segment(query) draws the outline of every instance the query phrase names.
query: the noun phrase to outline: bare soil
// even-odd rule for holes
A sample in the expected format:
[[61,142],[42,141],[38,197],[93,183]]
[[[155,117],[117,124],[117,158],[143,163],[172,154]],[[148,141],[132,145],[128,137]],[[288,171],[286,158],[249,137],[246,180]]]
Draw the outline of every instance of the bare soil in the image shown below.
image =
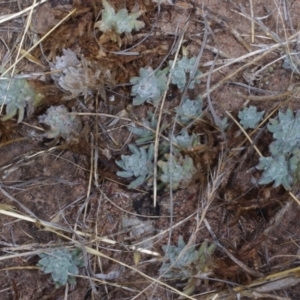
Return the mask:
[[[225,140],[222,133],[215,125],[215,119],[207,99],[207,76],[203,76],[194,93],[204,95],[205,122],[198,121],[192,128],[192,132],[201,136],[206,147],[204,151],[193,149],[188,152],[198,169],[197,174],[190,184],[171,193],[167,188],[158,193],[159,211],[152,208],[152,190],[145,185],[138,190],[130,190],[125,187],[130,181],[117,177],[115,160],[128,153],[127,145],[135,140],[126,127],[129,122],[122,120],[112,126],[112,119],[104,115],[80,117],[84,125],[77,141],[51,140],[43,138],[38,118],[51,105],[65,104],[69,109],[76,108],[77,112],[119,115],[123,112],[127,118],[142,120],[150,106],[131,107],[129,79],[138,75],[139,68],[147,66],[158,68],[188,21],[183,43],[190,56],[198,54],[207,29],[209,34],[205,44],[220,50],[213,70],[225,65],[226,59],[237,58],[277,42],[259,26],[255,24],[254,41],[251,43],[251,23],[240,11],[250,15],[250,0],[234,1],[176,1],[174,6],[162,4],[160,8],[150,1],[109,1],[118,9],[126,7],[131,9],[136,2],[145,13],[141,17],[146,24],[145,28],[129,37],[122,36],[122,47],[110,41],[105,44],[107,56],[102,58],[99,43],[100,33],[93,30],[102,8],[101,0],[77,1],[51,0],[35,9],[31,28],[25,40],[26,49],[31,48],[32,35],[43,36],[75,7],[76,12],[52,33],[31,53],[42,65],[23,59],[17,66],[19,73],[29,74],[49,71],[49,63],[62,53],[62,49],[70,48],[79,56],[93,61],[95,68],[104,66],[114,73],[113,82],[105,83],[106,101],[100,89],[85,100],[80,96],[69,101],[63,100],[64,94],[46,74],[43,82],[35,80],[31,83],[46,96],[42,105],[19,124],[12,120],[0,123],[0,210],[14,212],[30,217],[34,222],[1,213],[0,266],[0,298],[4,300],[65,299],[178,299],[179,295],[169,287],[182,291],[187,281],[159,279],[159,283],[150,279],[158,278],[164,255],[162,246],[169,243],[176,246],[180,235],[187,244],[191,236],[196,245],[216,243],[216,249],[206,265],[206,275],[195,274],[195,289],[190,299],[300,299],[300,290],[298,262],[300,227],[300,206],[283,187],[261,186],[256,183],[262,173],[255,169],[259,156],[230,118]],[[238,94],[266,95],[256,89],[282,93],[299,81],[298,76],[283,68],[281,59],[272,65],[272,69],[263,67],[285,54],[282,46],[258,59],[256,54],[213,72],[209,85],[213,89],[210,96],[215,113],[219,118],[228,117],[226,111],[236,117],[246,100]],[[36,265],[43,249],[73,245],[91,247],[104,255],[84,254],[86,266],[81,269],[76,285],[55,289],[49,275],[41,273]],[[263,1],[255,0],[252,13],[283,41],[299,30],[300,1]],[[26,16],[1,24],[0,62],[6,61],[8,49],[13,49],[25,26]],[[279,107],[299,109],[299,98],[295,95],[288,100],[250,102],[268,114]],[[252,137],[261,152],[266,155],[272,138],[263,126]],[[32,4],[29,0],[17,2],[0,3],[0,16],[18,11]],[[164,109],[166,119],[180,101],[180,93],[170,87]],[[125,218],[132,218],[143,214],[136,219],[148,226],[144,233],[136,236],[132,229],[122,227]],[[199,66],[202,74],[209,72],[216,55],[211,48],[205,48]],[[132,47],[139,55],[129,56],[110,53]],[[131,249],[132,244],[154,252],[138,254]],[[68,230],[51,230],[42,222],[51,222]],[[110,274],[115,271],[119,276],[106,280],[94,274]],[[249,50],[233,35],[237,31]],[[299,198],[299,188],[296,184],[291,192]],[[98,237],[104,237],[116,243],[107,243]],[[15,61],[14,51],[7,67]],[[85,237],[76,235],[75,230],[85,233]],[[253,77],[253,73],[261,69],[261,73]],[[150,246],[144,241],[152,237]],[[175,58],[172,52],[167,60]],[[296,46],[290,43],[291,50]]]

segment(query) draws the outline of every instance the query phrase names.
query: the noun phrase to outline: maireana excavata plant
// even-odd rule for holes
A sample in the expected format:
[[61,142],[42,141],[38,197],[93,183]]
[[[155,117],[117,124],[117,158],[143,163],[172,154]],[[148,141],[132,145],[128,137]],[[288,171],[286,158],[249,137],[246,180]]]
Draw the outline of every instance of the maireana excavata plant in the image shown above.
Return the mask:
[[195,249],[195,245],[190,246],[192,247],[187,248],[182,236],[179,236],[178,241],[178,246],[169,245],[165,245],[161,247],[165,253],[166,259],[166,263],[163,264],[158,272],[165,278],[173,278],[184,279],[189,278],[192,274],[190,266],[193,263],[195,263],[198,257],[198,253]]
[[299,110],[295,115],[289,108],[286,113],[280,112],[278,114],[278,118],[274,119],[270,119],[268,126],[268,130],[273,133],[273,137],[275,141],[270,145],[270,150],[272,155],[276,155],[280,153],[284,154],[288,154],[292,152],[300,146],[300,114]]
[[187,98],[183,101],[182,105],[176,108],[178,115],[178,120],[185,125],[186,124],[187,124],[194,119],[195,119],[201,115],[202,111],[203,102],[201,98],[199,97],[195,100],[191,100]]
[[178,279],[183,280],[188,279],[187,285],[185,287],[183,291],[187,296],[192,294],[199,279],[194,278],[196,275],[204,277],[212,273],[209,266],[211,257],[216,247],[214,244],[209,245],[205,240],[202,244],[197,251],[194,243],[187,246],[183,240],[182,236],[179,236],[178,241],[178,246],[166,245],[162,246],[163,250],[165,253],[166,262],[163,264],[159,270],[160,275],[168,279]]
[[298,53],[290,53],[290,54],[285,56],[282,66],[282,68],[283,68],[290,71],[295,74],[300,74],[299,65],[299,58],[300,58]]
[[27,113],[29,114],[33,111],[34,107],[38,106],[41,101],[43,97],[42,95],[34,91],[34,90],[27,81],[26,79],[13,79],[3,78],[0,81],[0,106],[6,106],[6,115],[0,119],[3,121],[5,121],[10,119],[17,115],[18,115],[18,123],[22,122],[23,118],[24,118],[25,108],[27,109]]
[[82,128],[81,120],[75,115],[71,115],[65,106],[61,105],[59,106],[52,106],[48,109],[46,114],[39,117],[39,122],[48,125],[50,129],[45,135],[48,139],[59,137],[59,136],[66,140],[69,140],[79,134]]
[[[157,119],[156,117],[152,112],[148,111],[147,114],[148,114],[148,118],[142,120],[142,125],[145,127],[137,127],[134,125],[129,125],[128,127],[129,131],[138,136],[139,138],[135,140],[135,144],[139,145],[147,143],[154,141],[155,137],[155,133],[157,125]],[[161,132],[168,126],[164,123],[162,123],[161,126]]]
[[145,238],[148,237],[152,236],[155,232],[154,224],[149,220],[149,221],[138,219],[137,217],[131,216],[122,215],[121,218],[121,222],[122,228],[130,237],[135,239],[136,242],[140,239],[147,240],[144,242],[139,242],[139,247],[146,248],[150,249],[153,245],[153,241],[154,240]]
[[257,126],[261,120],[264,114],[264,111],[258,112],[257,111],[257,107],[253,106],[245,107],[245,108],[239,112],[238,116],[240,120],[240,122],[244,129],[248,129],[249,128],[253,129],[257,127]]
[[154,140],[155,136],[155,132],[157,124],[157,119],[153,113],[149,111],[148,112],[148,119],[144,119],[143,118],[142,123],[144,127],[138,127],[130,125],[128,127],[129,131],[138,136],[139,138],[134,142],[138,145],[140,145]]
[[138,148],[134,145],[130,143],[129,148],[133,154],[131,155],[122,155],[120,160],[115,163],[125,171],[117,171],[117,175],[124,178],[136,177],[136,179],[129,184],[127,188],[136,188],[142,184],[148,179],[150,178],[153,173],[153,166],[154,148],[152,143],[147,150],[143,147]]
[[[196,57],[193,57],[189,59],[185,56],[183,56],[180,60],[176,62],[174,68],[170,70],[172,77],[172,84],[175,84],[182,91],[184,88],[191,74],[196,62]],[[191,78],[192,79],[188,88],[193,90],[195,83],[201,82],[197,79]],[[173,64],[173,60],[169,60],[169,67],[171,68]],[[200,71],[197,71],[195,75],[197,75],[196,76],[200,74]],[[189,74],[189,77],[187,77],[187,74]]]
[[103,5],[105,10],[102,10],[102,20],[95,23],[95,27],[98,27],[100,31],[105,32],[110,31],[114,31],[119,34],[126,33],[131,33],[132,29],[139,30],[145,26],[145,22],[136,20],[142,15],[143,11],[139,11],[137,7],[131,13],[128,13],[127,9],[123,8],[116,13],[114,8],[110,5],[108,1],[102,0]]
[[64,100],[69,100],[77,97],[83,95],[86,99],[91,93],[92,95],[93,90],[99,89],[102,96],[104,93],[101,84],[99,86],[99,78],[104,76],[108,81],[111,79],[111,74],[109,70],[105,70],[105,74],[102,74],[104,71],[100,69],[93,70],[91,66],[91,63],[83,57],[80,60],[75,53],[70,49],[62,49],[63,53],[61,56],[57,56],[55,62],[50,64],[52,73],[51,75],[53,80],[59,85],[59,87],[65,91],[70,93],[70,95],[64,97]]
[[286,113],[280,112],[278,114],[278,118],[269,120],[268,129],[273,135],[274,141],[269,146],[271,156],[267,157],[261,157],[257,168],[264,171],[260,180],[259,181],[260,184],[267,184],[274,181],[274,188],[282,184],[287,190],[291,190],[291,185],[297,182],[299,176],[298,174],[300,158],[299,151],[300,153],[300,114],[298,111],[295,115],[289,108]]
[[191,180],[193,176],[197,171],[193,163],[193,159],[188,156],[183,157],[180,153],[175,152],[174,154],[165,154],[166,161],[162,160],[158,161],[158,165],[161,170],[161,173],[159,177],[161,181],[169,186],[174,190],[178,189],[180,185],[187,185]]
[[280,156],[272,157],[261,157],[259,163],[256,167],[257,169],[264,170],[263,174],[259,181],[260,184],[267,184],[273,181],[274,181],[274,187],[277,187],[282,184],[286,189],[290,190],[291,188],[291,184],[293,180],[291,175],[289,171],[289,165],[284,155],[278,155]]
[[40,258],[41,258],[36,266],[39,266],[43,272],[47,274],[51,274],[51,276],[54,282],[56,287],[64,286],[67,282],[75,286],[76,282],[75,277],[71,275],[79,275],[79,268],[83,266],[84,264],[83,260],[81,256],[81,251],[78,249],[71,251],[67,249],[64,248],[60,249],[55,249],[49,252],[39,254]]
[[198,136],[194,134],[190,135],[189,134],[186,129],[182,129],[181,133],[179,135],[175,136],[173,135],[171,138],[172,142],[174,143],[182,149],[186,150],[190,148],[194,147],[200,144]]
[[166,89],[167,78],[166,75],[168,71],[167,68],[161,71],[159,70],[155,72],[153,70],[150,66],[147,68],[141,68],[139,72],[140,77],[134,77],[130,79],[130,83],[134,85],[132,86],[131,94],[134,96],[133,101],[133,105],[140,105],[147,101],[148,102],[152,102],[156,107],[159,103],[159,101],[162,94]]

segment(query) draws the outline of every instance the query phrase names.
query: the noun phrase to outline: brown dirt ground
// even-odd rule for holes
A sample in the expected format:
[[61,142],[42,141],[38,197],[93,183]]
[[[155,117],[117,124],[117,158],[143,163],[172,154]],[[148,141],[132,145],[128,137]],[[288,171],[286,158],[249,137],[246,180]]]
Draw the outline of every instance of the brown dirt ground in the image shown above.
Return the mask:
[[[16,125],[15,120],[0,123],[0,204],[12,205],[21,214],[44,221],[57,223],[71,230],[76,229],[91,235],[82,239],[75,235],[73,239],[133,268],[129,269],[112,260],[91,255],[86,256],[90,264],[81,270],[82,278],[77,278],[77,285],[55,289],[48,275],[43,274],[37,269],[38,251],[53,246],[74,245],[59,234],[60,230],[52,232],[37,222],[33,223],[1,214],[0,223],[0,298],[4,300],[65,299],[178,299],[178,295],[162,285],[141,276],[137,270],[153,278],[158,278],[161,259],[149,254],[141,254],[139,264],[135,267],[133,251],[127,247],[153,236],[151,250],[163,254],[162,247],[171,237],[171,244],[176,244],[181,234],[187,243],[192,235],[197,246],[206,240],[211,244],[215,240],[204,224],[208,223],[222,247],[218,247],[206,267],[209,278],[196,280],[193,299],[300,299],[299,270],[290,271],[298,266],[298,240],[300,233],[299,205],[282,189],[256,185],[260,174],[254,167],[258,162],[258,155],[246,142],[242,148],[244,137],[231,120],[226,135],[228,153],[224,153],[224,140],[221,133],[213,126],[213,118],[208,108],[205,117],[207,123],[198,123],[193,128],[194,132],[202,135],[209,148],[202,152],[189,152],[198,168],[197,178],[187,187],[183,187],[171,197],[168,190],[158,194],[160,217],[140,219],[153,226],[150,232],[134,238],[131,230],[124,230],[121,225],[123,218],[135,215],[134,201],[148,198],[144,191],[130,191],[123,185],[129,182],[114,175],[118,167],[113,162],[128,150],[123,145],[133,140],[126,128],[126,121],[119,121],[115,126],[109,126],[111,119],[103,116],[96,118],[89,116],[80,117],[85,125],[77,143],[51,142],[41,138],[37,117],[51,105],[61,104],[63,94],[46,75],[44,83],[34,83],[45,95],[44,104],[31,116],[27,116],[23,123]],[[19,72],[27,73],[49,71],[47,60],[52,61],[65,48],[70,48],[80,55],[94,62],[95,68],[100,65],[114,70],[114,85],[106,84],[107,99],[114,95],[115,102],[100,101],[98,106],[91,97],[84,103],[81,97],[65,103],[68,108],[76,107],[77,111],[117,114],[128,109],[129,89],[123,84],[129,82],[129,78],[137,75],[139,68],[148,65],[157,68],[174,42],[176,26],[181,30],[189,19],[183,43],[191,55],[198,55],[204,32],[204,13],[211,30],[206,44],[227,53],[228,58],[236,58],[249,53],[233,35],[233,30],[239,32],[252,51],[275,43],[259,26],[255,25],[255,42],[250,41],[250,21],[236,12],[241,8],[250,13],[249,0],[233,1],[195,0],[177,1],[175,6],[162,5],[155,32],[132,51],[140,51],[141,55],[132,57],[111,55],[104,59],[99,57],[99,47],[93,29],[95,19],[101,9],[101,0],[78,1],[50,0],[35,11],[31,32],[42,36],[75,7],[79,10],[42,43],[44,56],[39,47],[31,53],[42,62],[43,67],[24,59],[17,65]],[[247,87],[282,92],[298,80],[297,76],[282,68],[282,60],[273,65],[273,70],[265,69],[251,84],[244,79],[255,67],[260,68],[278,58],[285,52],[279,48],[228,79],[211,93],[212,104],[218,117],[224,117],[229,110],[235,117],[245,101],[237,93],[247,94]],[[299,30],[300,1],[253,0],[255,17],[269,16],[261,20],[269,29],[277,34],[282,41]],[[24,27],[24,21],[20,18],[0,25],[1,40],[12,50]],[[157,6],[150,1],[136,1],[146,12],[142,15],[147,27],[132,36],[133,43],[140,41],[151,28],[157,15]],[[210,86],[214,85],[243,66],[250,58],[230,65],[212,74]],[[255,140],[261,152],[266,154],[271,137],[263,131]],[[169,113],[180,100],[177,91],[170,90],[164,109]],[[199,66],[203,73],[210,71],[206,64],[214,59],[212,50],[205,49]],[[18,11],[16,2],[0,2],[0,16]],[[118,277],[105,283],[98,281],[93,274],[112,272],[120,272]],[[255,102],[259,108],[269,113],[283,101]],[[132,110],[127,116],[144,117],[147,109],[143,106]],[[208,77],[204,77],[194,94],[205,94]],[[135,1],[112,1],[116,8],[132,7]],[[162,281],[181,291],[185,285],[178,280]],[[91,154],[96,149],[99,154],[95,169],[91,168]],[[0,61],[7,59],[7,48],[0,44]],[[263,285],[277,274],[285,271],[272,286]],[[299,110],[298,99],[295,95],[287,105]],[[113,245],[95,239],[97,235],[117,242]],[[120,50],[113,42],[105,44],[108,50]],[[17,1],[24,8],[31,4],[30,0]],[[261,279],[264,289],[250,288],[251,284],[256,287]],[[28,35],[25,42],[29,49],[32,37]],[[124,38],[122,47],[126,48],[131,41]],[[150,211],[147,207],[138,211],[144,215]],[[299,197],[299,189],[296,185],[292,192]],[[238,291],[233,288],[246,285],[247,289]],[[217,189],[211,192],[212,181]],[[285,9],[288,13],[288,21],[284,17]],[[209,107],[204,97],[204,108]],[[243,264],[238,265],[232,256]],[[242,83],[246,88],[233,84]],[[14,53],[8,66],[14,61]],[[108,138],[108,133],[117,143]],[[222,170],[216,173],[218,165]],[[70,238],[72,233],[64,233]],[[105,156],[109,152],[112,158]]]

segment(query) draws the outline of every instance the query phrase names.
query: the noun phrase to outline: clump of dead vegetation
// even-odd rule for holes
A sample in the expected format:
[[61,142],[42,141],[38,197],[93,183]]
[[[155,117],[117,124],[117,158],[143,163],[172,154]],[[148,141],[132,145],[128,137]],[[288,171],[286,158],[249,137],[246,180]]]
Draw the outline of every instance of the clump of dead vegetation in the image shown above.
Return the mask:
[[[7,37],[7,52],[2,57],[0,95],[2,117],[0,126],[1,150],[23,141],[30,151],[18,154],[17,159],[1,163],[1,215],[35,225],[33,231],[45,230],[44,241],[28,244],[2,242],[3,271],[12,272],[20,268],[26,273],[30,267],[41,284],[47,287],[38,293],[46,294],[54,283],[58,289],[49,297],[72,297],[72,289],[82,292],[85,299],[115,299],[130,298],[227,299],[242,297],[253,299],[292,299],[292,290],[283,291],[297,284],[299,271],[294,258],[278,260],[285,251],[292,257],[298,253],[287,231],[290,224],[283,224],[284,237],[281,243],[287,245],[278,250],[274,245],[283,237],[278,232],[281,222],[287,219],[293,208],[300,203],[296,195],[300,165],[298,123],[297,103],[293,101],[299,91],[292,76],[298,73],[299,33],[289,24],[292,34],[276,32],[265,24],[275,20],[274,13],[268,13],[266,22],[256,16],[251,0],[249,10],[231,3],[233,15],[241,17],[251,27],[250,36],[246,37],[216,13],[196,3],[164,1],[115,1],[99,0],[83,2],[78,0],[67,4],[62,1],[36,2],[20,12],[24,28],[23,34],[14,33],[19,43],[13,44]],[[49,180],[56,182],[55,210],[41,217],[36,207],[20,197],[16,191],[25,193]],[[28,179],[25,169],[39,159],[35,172],[41,167],[46,175],[49,167],[41,162],[52,155],[56,157],[52,162],[63,175],[63,159],[76,167],[72,175],[76,182],[66,181],[65,176]],[[282,92],[273,93],[267,88],[273,76],[265,73],[267,67],[270,72],[284,72],[291,78]],[[82,196],[62,205],[57,199],[62,185],[74,186],[81,183]],[[235,56],[227,55],[218,39],[223,30],[239,48]],[[233,85],[229,99],[237,99],[238,104],[229,111],[230,103],[222,103],[224,85]],[[17,300],[20,295],[19,283],[13,279],[5,300],[12,294]],[[46,5],[51,22],[47,25],[37,18]],[[19,19],[19,14],[0,17],[1,26]],[[174,16],[180,26],[170,33],[168,26]],[[77,159],[71,160],[59,157],[69,152]],[[20,256],[29,258],[19,266],[17,260]],[[21,180],[10,180],[19,171]],[[283,61],[280,66],[272,67],[277,60]],[[28,290],[33,296],[38,286]],[[281,16],[283,8],[277,7],[276,11]],[[246,95],[242,88],[247,88],[251,95]],[[41,273],[51,274],[52,281],[46,276]],[[261,39],[267,40],[266,44],[259,43]],[[38,21],[32,22],[34,14]]]

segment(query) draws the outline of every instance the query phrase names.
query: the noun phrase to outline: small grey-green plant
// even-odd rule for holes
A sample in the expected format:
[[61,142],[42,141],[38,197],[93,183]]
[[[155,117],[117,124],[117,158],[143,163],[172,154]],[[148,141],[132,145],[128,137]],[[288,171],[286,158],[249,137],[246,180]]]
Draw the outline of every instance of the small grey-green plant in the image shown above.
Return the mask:
[[289,108],[285,113],[279,112],[277,118],[271,119],[267,127],[269,131],[273,134],[274,141],[269,146],[271,156],[267,157],[261,157],[257,168],[264,171],[259,181],[260,184],[267,184],[274,181],[274,188],[282,184],[287,190],[290,190],[292,185],[299,180],[300,146],[300,134],[299,130],[300,126],[300,114],[298,111],[295,115]]
[[82,125],[80,120],[77,116],[70,114],[66,107],[62,105],[58,106],[52,106],[47,110],[46,114],[39,117],[39,122],[48,125],[50,129],[45,135],[45,137],[50,138],[55,138],[60,136],[66,140],[69,140],[79,134],[82,128]]
[[273,134],[274,141],[270,146],[270,150],[273,155],[284,154],[288,154],[300,146],[300,114],[299,110],[295,115],[289,108],[286,113],[280,112],[278,114],[278,118],[274,119],[270,119],[270,121],[267,127],[269,131]]
[[209,265],[211,256],[216,248],[214,244],[208,245],[207,241],[204,241],[201,245],[197,251],[194,243],[188,246],[185,243],[181,234],[178,239],[178,246],[166,245],[162,246],[163,250],[165,253],[165,262],[159,270],[160,275],[165,278],[170,279],[178,279],[183,280],[188,279],[187,285],[185,287],[183,291],[186,295],[191,295],[195,288],[197,279],[195,280],[194,276],[204,272],[206,276],[211,273]]
[[76,282],[75,277],[71,275],[78,275],[80,266],[81,267],[85,265],[81,256],[81,251],[78,249],[71,251],[65,248],[60,249],[55,249],[46,253],[39,254],[40,258],[41,258],[36,266],[39,266],[43,272],[47,274],[51,274],[52,279],[54,282],[56,287],[64,286],[67,282],[75,286]]
[[[195,274],[199,276],[199,274],[202,278],[211,277],[213,274],[213,272],[211,264],[212,256],[217,246],[213,243],[209,245],[207,241],[205,240],[201,245],[197,252],[198,252],[198,259],[196,262],[195,270]],[[191,276],[188,280],[187,284],[184,288],[183,293],[187,295],[192,295],[194,291],[196,286],[199,285],[199,279],[195,276]]]
[[131,94],[134,96],[133,101],[133,105],[142,105],[145,101],[151,102],[156,106],[158,105],[162,94],[166,89],[167,78],[166,75],[168,71],[168,68],[154,72],[152,68],[148,67],[149,68],[141,68],[139,72],[140,77],[134,77],[130,79],[130,83],[134,86],[132,87]]
[[229,126],[228,119],[229,118],[225,117],[221,119],[218,125],[219,125],[220,129],[226,130],[228,127]]
[[144,144],[150,141],[153,141],[155,136],[155,132],[157,125],[157,119],[153,113],[149,111],[148,112],[148,119],[144,119],[142,120],[143,128],[137,127],[131,125],[127,126],[130,131],[131,132],[139,137],[135,142],[138,145]]
[[267,184],[273,181],[274,181],[274,187],[277,187],[282,184],[287,190],[291,190],[292,176],[290,175],[288,163],[284,155],[280,155],[276,157],[261,157],[259,161],[259,164],[255,167],[260,170],[264,170],[263,174],[259,180],[259,184]]
[[194,147],[200,144],[200,142],[198,136],[194,134],[190,135],[189,135],[188,131],[184,128],[179,135],[175,136],[173,135],[171,139],[173,143],[174,143],[180,147],[182,149],[186,150],[192,147]]
[[191,100],[187,98],[184,100],[181,106],[176,108],[178,115],[178,120],[184,124],[188,124],[191,120],[198,118],[201,114],[202,113],[203,101],[201,97],[199,97],[195,100]]
[[165,245],[161,247],[165,253],[166,261],[159,270],[159,273],[165,278],[173,278],[184,279],[188,278],[192,275],[191,272],[190,265],[197,260],[198,254],[195,248],[195,244],[185,250],[186,244],[184,241],[182,236],[180,235],[178,239],[178,246],[169,245]]
[[125,8],[120,10],[116,13],[114,8],[110,5],[108,1],[102,0],[102,3],[104,7],[104,10],[102,10],[102,20],[95,23],[95,27],[98,27],[100,31],[105,32],[110,31],[114,31],[119,34],[126,33],[131,33],[132,29],[139,30],[145,26],[145,22],[136,20],[142,15],[143,11],[137,11],[139,10],[129,13]]
[[161,173],[159,177],[162,182],[170,186],[174,190],[178,189],[179,185],[187,185],[191,180],[193,176],[197,171],[193,163],[193,159],[188,156],[183,157],[180,153],[175,152],[174,154],[164,154],[167,161],[159,160],[157,165],[161,168]]
[[[63,97],[64,100],[68,100],[76,98],[78,96],[82,95],[86,98],[92,94],[93,90],[99,89],[102,95],[106,94],[102,91],[103,87],[100,85],[99,87],[99,78],[100,74],[104,72],[103,70],[93,70],[89,61],[83,57],[80,60],[77,56],[75,52],[70,49],[62,49],[63,54],[61,56],[57,56],[54,63],[50,63],[51,71],[53,72],[51,75],[52,78],[60,88],[67,92],[71,94]],[[105,72],[106,79],[108,80],[112,77],[108,69]]]
[[286,55],[283,62],[282,67],[283,68],[292,72],[296,74],[300,74],[299,62],[300,56],[299,58],[299,54],[291,53],[290,55]]
[[[121,222],[122,228],[130,237],[135,239],[135,242],[139,242],[139,247],[150,249],[153,245],[153,241],[152,239],[148,239],[146,238],[152,236],[155,232],[155,228],[153,223],[149,220],[149,221],[138,219],[137,217],[131,216],[122,215],[121,218]],[[142,240],[146,240],[142,242],[139,241]]]
[[257,127],[263,116],[265,111],[257,112],[257,107],[253,106],[248,106],[250,107],[246,107],[238,113],[238,116],[240,120],[240,122],[244,129],[248,129],[249,128],[253,129]]
[[25,109],[26,107],[28,115],[33,111],[34,107],[38,106],[41,101],[44,97],[39,93],[35,92],[26,79],[14,79],[2,78],[0,81],[0,105],[6,105],[6,115],[1,118],[2,122],[10,119],[17,115],[18,115],[17,123],[21,123],[24,117]]
[[[188,88],[193,89],[195,84],[201,82],[197,79],[192,78],[188,78],[191,76],[193,68],[196,63],[196,57],[193,57],[189,59],[185,56],[184,55],[181,59],[176,62],[174,68],[169,70],[171,71],[170,72],[172,77],[172,84],[175,84],[182,91],[187,83],[187,79],[191,79],[191,81]],[[169,64],[170,69],[172,66],[174,61],[170,60]],[[195,75],[199,75],[201,71],[197,71]],[[189,74],[189,77],[187,77],[187,74]]]
[[120,160],[115,163],[125,171],[117,171],[117,175],[124,178],[135,177],[137,178],[129,184],[127,188],[136,188],[142,184],[153,175],[153,166],[154,148],[152,143],[147,150],[143,147],[138,148],[134,145],[130,143],[129,148],[133,154],[131,155],[122,155]]

